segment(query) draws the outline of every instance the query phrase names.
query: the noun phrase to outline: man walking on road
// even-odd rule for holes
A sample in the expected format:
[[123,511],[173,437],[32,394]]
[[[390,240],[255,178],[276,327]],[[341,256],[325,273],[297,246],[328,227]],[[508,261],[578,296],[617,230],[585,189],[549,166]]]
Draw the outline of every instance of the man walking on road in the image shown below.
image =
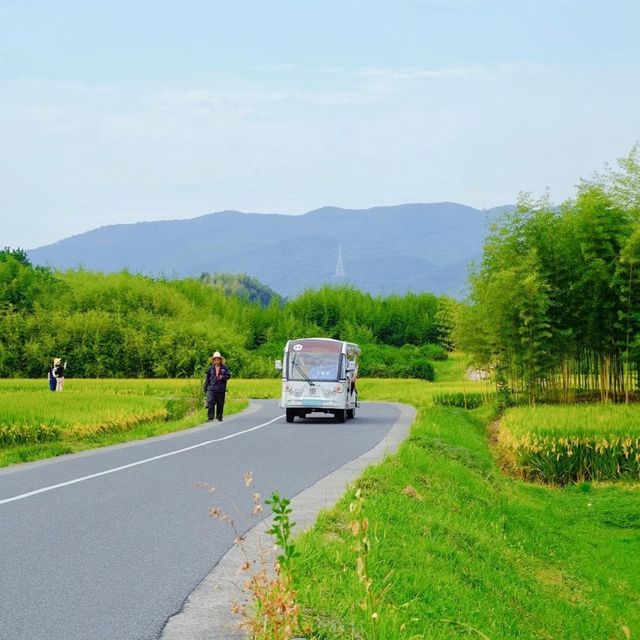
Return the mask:
[[213,420],[215,416],[219,422],[223,420],[223,411],[224,407],[227,381],[231,376],[231,372],[224,362],[224,358],[217,350],[211,358],[211,363],[207,370],[204,383],[204,392],[206,396],[206,405],[208,413],[208,420]]

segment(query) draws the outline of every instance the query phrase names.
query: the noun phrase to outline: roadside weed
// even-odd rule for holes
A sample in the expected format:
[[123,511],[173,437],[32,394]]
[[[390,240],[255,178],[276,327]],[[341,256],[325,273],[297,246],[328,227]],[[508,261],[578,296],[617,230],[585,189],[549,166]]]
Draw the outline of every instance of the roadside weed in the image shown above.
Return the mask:
[[[272,561],[267,550],[260,548],[256,559],[250,556],[245,544],[245,537],[241,533],[234,518],[218,507],[209,508],[209,515],[231,527],[235,536],[235,543],[240,549],[245,559],[240,570],[247,575],[243,588],[248,597],[247,601],[234,603],[232,613],[240,618],[240,628],[249,634],[250,640],[289,640],[305,632],[302,625],[297,597],[293,584],[293,560],[298,554],[292,539],[292,530],[295,525],[290,518],[291,513],[290,500],[274,492],[264,503],[272,508],[273,516],[273,526],[266,532],[271,536],[280,552],[276,559]],[[253,491],[251,516],[261,515],[264,511],[260,493]],[[243,476],[247,488],[254,488],[254,479],[250,471]],[[202,485],[212,494],[216,489],[207,485]]]
[[378,592],[371,577],[370,568],[371,535],[368,518],[364,515],[364,500],[360,489],[356,489],[354,500],[349,504],[349,510],[352,515],[350,526],[351,533],[354,539],[354,550],[356,554],[356,573],[359,581],[364,591],[364,597],[360,606],[366,613],[368,624],[368,640],[376,640],[380,638],[379,632],[380,620],[380,609],[382,593]]
[[281,552],[277,559],[280,570],[291,578],[293,566],[292,565],[294,558],[299,555],[292,541],[292,531],[295,524],[290,518],[292,511],[289,499],[280,496],[278,492],[274,492],[265,502],[272,509],[274,523],[268,532],[274,539]]

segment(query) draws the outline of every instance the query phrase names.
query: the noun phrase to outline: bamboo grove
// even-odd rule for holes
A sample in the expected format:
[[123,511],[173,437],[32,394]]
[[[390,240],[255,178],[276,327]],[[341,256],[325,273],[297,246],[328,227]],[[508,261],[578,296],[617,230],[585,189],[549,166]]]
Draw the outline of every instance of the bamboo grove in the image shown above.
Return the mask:
[[617,166],[580,183],[575,197],[559,206],[552,206],[548,196],[538,199],[522,194],[517,206],[494,224],[486,240],[481,262],[470,274],[470,305],[462,307],[457,330],[459,343],[474,357],[477,365],[493,369],[499,383],[527,396],[531,402],[542,399],[569,401],[600,399],[604,401],[628,401],[638,398],[640,386],[640,155],[637,145]]
[[[447,331],[440,319],[448,317],[452,301],[426,293],[377,297],[347,286],[309,290],[286,302],[275,295],[265,298],[266,288],[243,275],[175,279],[152,278],[126,272],[107,274],[75,270],[56,272],[32,265],[23,250],[0,250],[0,377],[45,377],[52,358],[58,356],[68,361],[67,375],[88,378],[180,378],[200,375],[214,350],[224,352],[235,377],[275,377],[274,359],[281,357],[284,344],[289,338],[310,335],[347,339],[363,345],[362,374],[380,377],[413,377],[431,380],[434,376],[431,360],[446,359]],[[249,283],[251,291],[241,288]]]

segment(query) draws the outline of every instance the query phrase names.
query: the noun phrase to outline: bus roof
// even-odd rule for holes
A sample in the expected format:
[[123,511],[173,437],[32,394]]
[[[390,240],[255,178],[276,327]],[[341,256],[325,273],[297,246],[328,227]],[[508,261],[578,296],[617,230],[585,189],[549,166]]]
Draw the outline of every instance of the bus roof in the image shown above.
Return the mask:
[[339,353],[343,352],[360,354],[360,349],[357,344],[328,338],[300,338],[288,341],[286,348],[287,351],[309,351],[319,353]]

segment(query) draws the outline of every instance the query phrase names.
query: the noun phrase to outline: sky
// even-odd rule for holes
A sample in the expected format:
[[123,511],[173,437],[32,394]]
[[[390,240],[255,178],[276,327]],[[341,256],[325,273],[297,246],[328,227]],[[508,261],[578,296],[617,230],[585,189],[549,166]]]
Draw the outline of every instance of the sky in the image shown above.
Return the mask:
[[0,0],[0,246],[33,248],[108,224],[195,217],[220,210],[297,214],[329,205],[355,209],[412,202],[454,201],[482,209],[515,202],[520,192],[549,193],[557,203],[575,194],[575,184],[627,154],[640,137],[640,4],[635,0],[209,0]]

